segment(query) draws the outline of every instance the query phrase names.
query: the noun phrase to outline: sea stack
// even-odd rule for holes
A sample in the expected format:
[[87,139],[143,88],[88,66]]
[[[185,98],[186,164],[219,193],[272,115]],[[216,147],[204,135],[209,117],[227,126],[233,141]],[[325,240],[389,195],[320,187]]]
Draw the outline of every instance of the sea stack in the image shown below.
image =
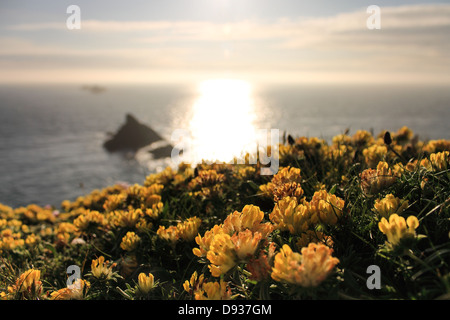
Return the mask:
[[159,141],[163,142],[164,140],[160,135],[151,128],[145,125],[140,123],[133,115],[127,113],[125,124],[108,140],[104,144],[105,149],[110,152],[121,151],[133,151],[135,152],[140,149],[147,146]]

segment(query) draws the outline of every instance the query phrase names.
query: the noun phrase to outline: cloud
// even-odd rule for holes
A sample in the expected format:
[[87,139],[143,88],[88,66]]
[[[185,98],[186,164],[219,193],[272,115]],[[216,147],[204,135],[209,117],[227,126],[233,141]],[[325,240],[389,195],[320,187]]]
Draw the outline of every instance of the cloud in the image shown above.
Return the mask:
[[[42,62],[43,57],[62,57],[57,67],[75,62],[78,67],[92,67],[96,60],[102,68],[151,68],[202,72],[228,70],[257,74],[271,72],[298,74],[348,75],[350,79],[376,74],[392,74],[391,79],[396,78],[395,73],[404,73],[406,79],[412,73],[421,74],[447,80],[450,73],[450,58],[448,54],[450,47],[450,4],[433,5],[409,5],[393,7],[381,7],[381,30],[369,30],[365,24],[369,16],[365,8],[352,12],[347,12],[328,17],[284,18],[273,20],[245,20],[227,23],[208,21],[118,21],[81,20],[81,30],[72,31],[67,29],[64,23],[42,23],[16,24],[6,28],[15,35],[1,38],[0,58],[12,60],[16,57],[28,57],[30,61]],[[42,31],[49,35],[46,41],[39,41],[36,35]],[[66,39],[79,37],[75,45]],[[50,58],[46,65],[51,66]]]

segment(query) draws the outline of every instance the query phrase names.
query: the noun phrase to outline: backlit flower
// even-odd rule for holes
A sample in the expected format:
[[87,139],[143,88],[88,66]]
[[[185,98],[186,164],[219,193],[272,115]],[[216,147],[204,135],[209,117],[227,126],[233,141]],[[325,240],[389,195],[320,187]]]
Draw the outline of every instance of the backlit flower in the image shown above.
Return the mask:
[[301,171],[299,168],[291,167],[283,167],[275,174],[270,182],[264,185],[260,185],[260,190],[267,196],[271,198],[276,198],[275,202],[280,199],[284,196],[296,196],[301,197],[303,194],[300,184],[302,178],[301,175]]
[[91,267],[91,273],[94,277],[99,279],[104,278],[108,278],[112,275],[113,271],[112,270],[114,266],[115,268],[115,264],[110,264],[109,261],[105,261],[105,257],[101,256],[97,259],[92,260]]
[[251,274],[248,278],[252,280],[261,281],[270,278],[272,267],[271,268],[272,261],[275,255],[275,244],[271,241],[266,251],[261,249],[257,257],[252,257],[247,264],[246,268]]
[[259,232],[264,238],[271,232],[273,228],[270,223],[261,223],[264,217],[264,212],[262,212],[258,206],[250,205],[246,205],[241,212],[236,211],[229,215],[224,221],[223,226],[223,231],[232,236],[235,232],[239,232],[248,229],[254,232]]
[[197,236],[198,232],[198,228],[199,228],[202,221],[200,218],[194,217],[192,217],[178,224],[177,225],[177,229],[179,237],[180,238],[186,241],[192,241]]
[[272,212],[269,216],[269,218],[274,224],[275,228],[282,230],[287,230],[293,234],[299,234],[307,230],[311,223],[311,215],[310,211],[307,206],[302,204],[298,204],[297,198],[293,197],[287,197],[277,202]]
[[423,148],[423,150],[431,154],[432,153],[434,153],[446,151],[450,151],[450,140],[440,139],[438,140],[430,140]]
[[379,161],[383,160],[384,156],[386,155],[388,151],[387,147],[383,145],[374,144],[363,150],[363,156],[365,157],[365,161],[366,163],[369,167],[373,167],[377,165]]
[[276,202],[286,197],[295,197],[299,199],[303,196],[304,192],[302,188],[301,187],[300,183],[294,182],[290,182],[281,185],[273,190],[273,198],[275,202]]
[[140,218],[143,214],[141,209],[131,209],[129,210],[119,210],[114,211],[110,217],[111,224],[114,226],[119,227],[130,228],[135,227],[136,224]]
[[311,243],[322,243],[329,247],[333,247],[333,241],[331,237],[324,234],[324,233],[314,230],[306,230],[308,231],[302,233],[296,243],[298,249],[299,248],[306,247]]
[[148,293],[154,286],[154,278],[153,274],[149,273],[147,276],[145,273],[140,273],[138,277],[138,283],[139,289],[144,295]]
[[365,146],[363,145],[368,145],[372,143],[374,139],[371,133],[365,130],[359,130],[352,136],[352,140],[356,145]]
[[226,282],[222,279],[218,282],[204,282],[201,287],[201,289],[197,290],[194,294],[195,300],[227,300],[231,299],[231,290]]
[[127,232],[127,233],[122,239],[120,246],[123,250],[128,251],[132,251],[136,249],[139,244],[141,240],[139,236],[134,233],[136,232]]
[[434,171],[438,172],[446,170],[449,166],[450,162],[450,152],[448,151],[443,151],[445,152],[432,153],[429,158],[430,158],[431,165]]
[[237,259],[235,250],[235,246],[229,234],[222,234],[217,235],[212,239],[209,250],[206,256],[210,263],[209,268],[211,273],[214,277],[218,277],[222,274],[226,273],[236,265]]
[[53,300],[82,300],[84,297],[84,295],[87,290],[90,286],[89,282],[82,279],[78,279],[74,281],[74,283],[68,286],[59,290],[55,291],[50,294],[50,299]]
[[338,258],[332,257],[333,249],[330,248],[323,244],[310,243],[308,246],[301,249],[302,261],[302,267],[303,265],[302,274],[302,286],[307,287],[316,287],[330,275],[334,268],[339,262]]
[[333,194],[329,194],[326,190],[321,190],[314,193],[312,199],[308,205],[308,209],[312,215],[312,221],[319,221],[323,223],[331,225],[335,225],[340,217],[342,216],[344,204],[345,204],[344,200],[340,198]]
[[302,248],[301,253],[293,252],[291,248],[287,245],[284,245],[280,251],[275,257],[273,270],[271,276],[276,281],[289,283],[305,287],[316,287],[329,276],[335,267],[340,261],[336,258],[332,257],[333,250],[322,244],[309,243],[308,247]]
[[419,223],[418,219],[414,216],[409,216],[406,220],[402,217],[394,213],[395,214],[390,215],[388,221],[386,218],[382,218],[378,225],[381,232],[385,234],[389,243],[394,246],[398,245],[402,240],[415,237],[415,231],[418,227]]
[[173,245],[178,241],[179,237],[179,235],[178,230],[176,226],[170,226],[167,228],[164,226],[160,225],[157,231],[157,233],[158,237],[169,242]]
[[164,206],[163,202],[159,201],[159,202],[152,204],[151,208],[146,208],[145,211],[145,215],[148,216],[153,219],[157,219],[161,213],[163,209]]
[[360,176],[361,180],[361,187],[365,194],[372,194],[377,193],[386,188],[392,185],[396,180],[396,176],[394,175],[386,162],[379,162],[376,169],[367,169],[362,172]]
[[95,227],[96,228],[102,226],[104,226],[107,222],[105,218],[100,212],[96,211],[87,210],[76,218],[73,223],[79,230],[86,230],[91,227]]
[[22,293],[26,296],[40,296],[42,289],[42,282],[40,281],[40,277],[41,273],[40,270],[30,269],[20,275],[13,286],[8,288],[9,293]]
[[206,231],[203,237],[199,234],[195,239],[196,242],[199,246],[199,248],[194,248],[193,251],[194,254],[199,257],[205,257],[207,253],[208,252],[212,241],[216,235],[223,233],[225,233],[222,227],[223,226],[216,225],[211,229],[207,231]]
[[190,294],[192,294],[197,291],[200,290],[201,290],[204,280],[205,282],[204,274],[201,274],[199,277],[197,271],[195,271],[191,276],[190,280],[186,280],[183,285],[184,290]]
[[408,200],[402,200],[398,198],[391,194],[387,194],[385,198],[375,200],[374,209],[372,209],[382,217],[388,218],[390,215],[394,213],[399,214],[405,210],[408,206]]
[[246,261],[253,256],[259,244],[262,239],[262,235],[258,232],[253,233],[253,232],[247,229],[247,230],[236,233],[231,237],[231,241],[232,241],[235,247],[235,251],[237,256],[240,261]]

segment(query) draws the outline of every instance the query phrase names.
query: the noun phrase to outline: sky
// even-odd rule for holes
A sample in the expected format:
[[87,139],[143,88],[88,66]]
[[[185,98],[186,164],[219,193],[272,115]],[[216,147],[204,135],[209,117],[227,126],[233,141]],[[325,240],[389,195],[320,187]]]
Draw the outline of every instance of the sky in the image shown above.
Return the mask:
[[[253,81],[285,83],[299,82],[306,83],[392,83],[450,84],[450,0],[437,2],[428,1],[360,0],[320,0],[314,1],[292,0],[146,0],[110,1],[74,0],[0,0],[0,83],[85,83],[89,84],[190,82],[205,79],[230,77]],[[80,10],[80,29],[68,29],[67,21],[73,22],[73,12],[66,12],[69,5],[76,5]],[[366,9],[374,4],[380,9],[379,28],[368,28],[375,22],[373,12]]]

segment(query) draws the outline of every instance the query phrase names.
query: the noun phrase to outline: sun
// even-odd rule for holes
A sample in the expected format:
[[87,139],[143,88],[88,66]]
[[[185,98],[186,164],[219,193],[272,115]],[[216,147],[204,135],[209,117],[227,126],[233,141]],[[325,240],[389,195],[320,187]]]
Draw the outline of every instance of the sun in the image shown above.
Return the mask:
[[198,87],[199,91],[199,96],[193,106],[193,116],[190,122],[190,128],[192,135],[194,151],[197,159],[226,162],[230,161],[235,157],[241,157],[253,147],[256,140],[256,136],[254,124],[256,116],[252,94],[252,86],[247,82],[242,80],[232,79],[211,79],[200,83]]

